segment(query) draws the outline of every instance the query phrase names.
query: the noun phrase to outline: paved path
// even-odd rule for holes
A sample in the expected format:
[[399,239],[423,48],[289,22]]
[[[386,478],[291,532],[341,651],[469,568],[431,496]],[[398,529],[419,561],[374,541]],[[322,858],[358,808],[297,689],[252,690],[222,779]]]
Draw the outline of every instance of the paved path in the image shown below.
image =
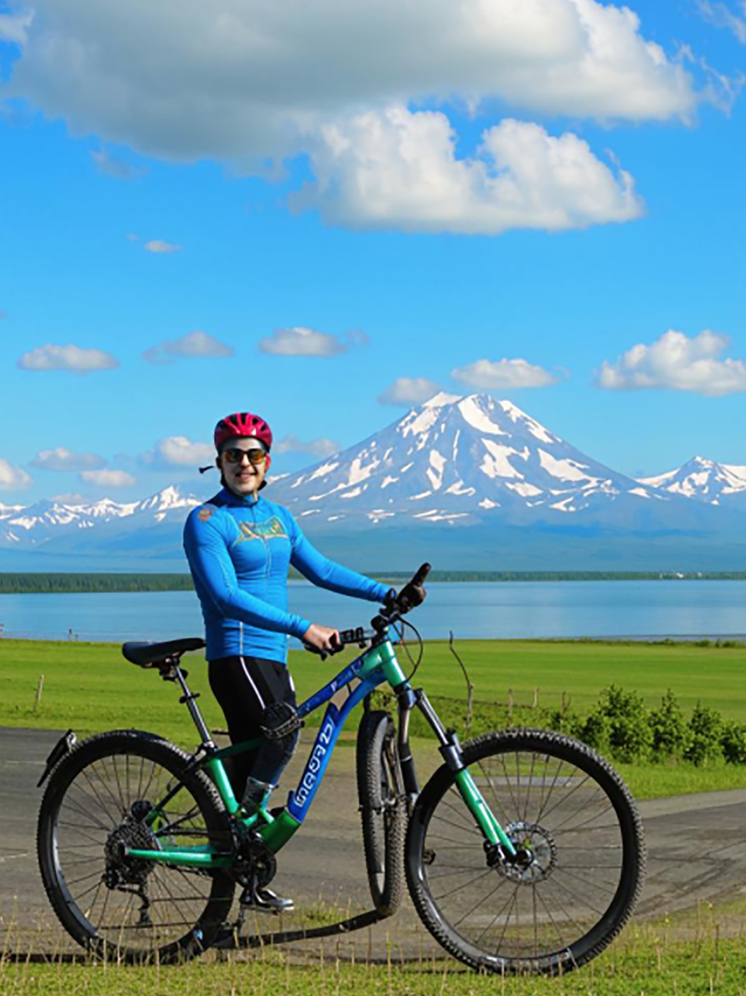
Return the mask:
[[[746,789],[644,802],[640,806],[645,824],[648,849],[648,877],[637,917],[644,917],[696,906],[696,902],[746,892]],[[66,946],[66,938],[51,914],[40,881],[35,858],[35,825],[41,791],[35,787],[48,753],[61,734],[57,732],[0,728],[0,929],[6,932],[12,923],[13,943],[24,949],[46,944]],[[294,896],[298,906],[331,902],[355,912],[371,908],[364,869],[354,773],[354,749],[342,746],[335,754],[331,769],[304,829],[283,853],[276,882],[277,890]],[[406,906],[397,917],[360,934],[355,941],[363,952],[385,950],[387,939],[406,944],[408,953],[439,951],[420,927],[411,906]],[[284,782],[293,784],[293,767]]]

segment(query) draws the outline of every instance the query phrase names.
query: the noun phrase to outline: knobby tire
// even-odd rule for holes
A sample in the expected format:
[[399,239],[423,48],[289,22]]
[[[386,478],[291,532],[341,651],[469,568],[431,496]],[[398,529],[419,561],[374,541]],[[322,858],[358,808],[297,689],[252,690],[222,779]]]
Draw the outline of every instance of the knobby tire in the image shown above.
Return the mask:
[[396,745],[393,722],[389,714],[383,711],[366,711],[363,715],[358,732],[356,762],[358,788],[366,869],[371,893],[376,910],[384,916],[392,915],[400,905],[404,889],[404,844],[406,829],[406,803],[397,789],[398,782]]

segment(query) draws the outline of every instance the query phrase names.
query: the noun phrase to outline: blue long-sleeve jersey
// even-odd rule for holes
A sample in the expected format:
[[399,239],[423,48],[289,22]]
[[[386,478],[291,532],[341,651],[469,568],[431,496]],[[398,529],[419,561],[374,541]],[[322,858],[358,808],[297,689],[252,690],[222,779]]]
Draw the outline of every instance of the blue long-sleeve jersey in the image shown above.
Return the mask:
[[286,663],[288,635],[302,638],[312,621],[287,611],[287,576],[290,563],[314,584],[336,592],[381,603],[389,588],[326,558],[313,547],[288,510],[259,496],[238,497],[225,487],[213,499],[189,513],[184,532],[184,546],[202,609],[206,629],[207,655],[208,660],[237,655],[255,656]]

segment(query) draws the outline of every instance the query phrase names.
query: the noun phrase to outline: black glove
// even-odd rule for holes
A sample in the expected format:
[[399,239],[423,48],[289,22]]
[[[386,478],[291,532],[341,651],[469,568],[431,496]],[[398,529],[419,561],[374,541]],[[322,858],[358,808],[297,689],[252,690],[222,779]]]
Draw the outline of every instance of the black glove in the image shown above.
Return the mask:
[[426,596],[426,591],[424,587],[424,582],[430,570],[430,565],[426,563],[422,565],[413,578],[401,589],[396,597],[396,605],[401,613],[405,614],[422,603]]
[[419,605],[424,601],[427,592],[423,586],[417,585],[410,581],[401,589],[396,597],[396,603],[399,610],[403,615]]

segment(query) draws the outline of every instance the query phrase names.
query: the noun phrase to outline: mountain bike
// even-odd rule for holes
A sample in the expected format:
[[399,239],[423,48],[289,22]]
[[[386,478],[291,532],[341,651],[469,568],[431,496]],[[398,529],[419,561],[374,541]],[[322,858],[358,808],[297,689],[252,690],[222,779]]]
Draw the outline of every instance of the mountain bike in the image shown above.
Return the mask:
[[[628,921],[641,889],[645,862],[643,831],[635,803],[619,775],[594,751],[570,737],[546,730],[518,728],[484,734],[461,745],[453,729],[445,729],[424,690],[414,687],[399,663],[391,631],[404,624],[404,608],[391,603],[372,620],[370,631],[359,628],[342,632],[339,646],[357,644],[363,652],[297,709],[296,722],[328,703],[299,782],[283,807],[270,809],[267,801],[249,816],[236,799],[223,762],[232,755],[258,746],[258,739],[220,749],[212,741],[180,663],[182,654],[204,648],[201,638],[123,645],[126,659],[178,685],[201,739],[191,755],[156,734],[131,729],[104,733],[79,743],[70,730],[51,751],[40,784],[48,779],[38,820],[38,858],[47,895],[64,928],[94,954],[133,962],[156,959],[163,963],[193,957],[239,933],[253,896],[274,878],[278,854],[300,828],[320,787],[343,725],[358,704],[365,704],[357,740],[357,769],[366,869],[378,918],[395,912],[406,882],[421,922],[446,951],[478,971],[560,973],[580,966],[602,951]],[[420,792],[409,738],[410,716],[418,708],[436,737],[443,762]],[[387,683],[396,699],[399,719],[371,706],[371,692]],[[238,919],[230,922],[236,886],[241,886]],[[424,564],[412,581],[421,586],[429,568]]]

